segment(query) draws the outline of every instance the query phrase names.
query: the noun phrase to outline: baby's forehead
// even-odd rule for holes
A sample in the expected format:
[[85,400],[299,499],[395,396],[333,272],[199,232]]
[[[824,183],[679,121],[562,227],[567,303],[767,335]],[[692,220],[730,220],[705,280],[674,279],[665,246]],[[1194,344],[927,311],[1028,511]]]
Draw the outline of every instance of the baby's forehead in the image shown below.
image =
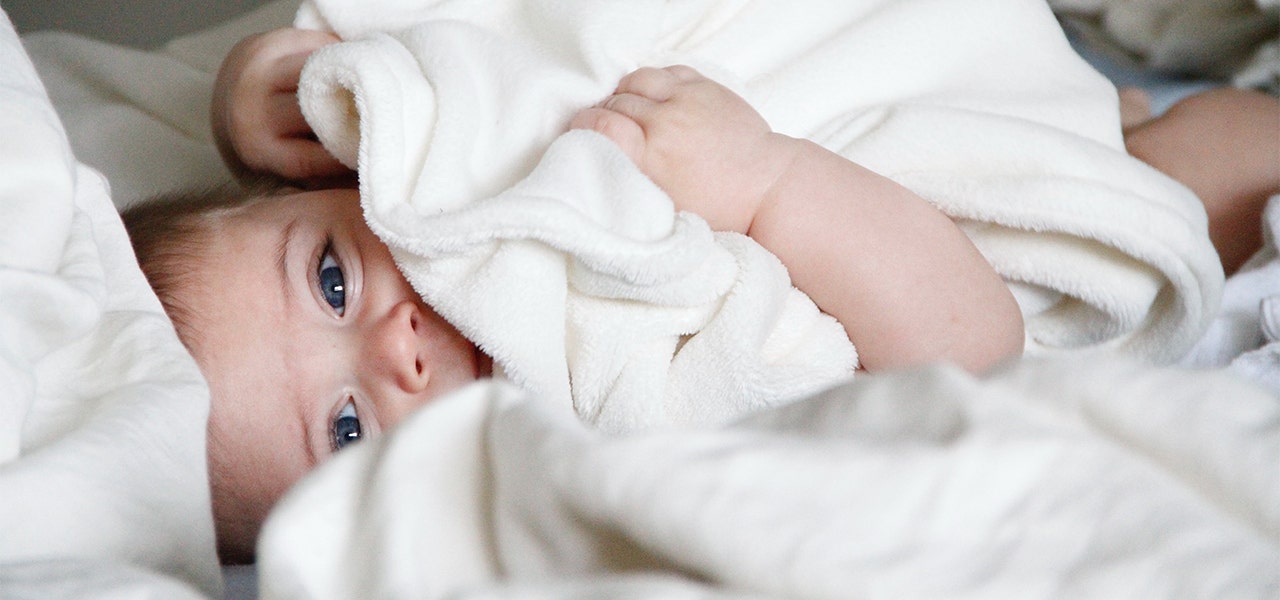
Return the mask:
[[296,192],[264,195],[255,197],[240,205],[227,207],[210,212],[207,217],[217,237],[227,236],[240,237],[254,233],[259,234],[282,230],[289,227],[301,217],[312,223],[322,224],[335,220],[330,211],[316,210],[314,204],[309,206],[302,194]]
[[263,217],[290,218],[304,214],[308,219],[320,222],[346,220],[359,213],[360,208],[358,196],[353,190],[342,189],[310,191],[293,188],[286,188],[272,193],[260,195],[244,205],[244,215],[251,217]]
[[289,214],[298,211],[300,199],[304,197],[301,191],[286,190],[254,195],[241,205],[228,207],[225,210],[224,216],[234,218],[260,218],[265,216]]

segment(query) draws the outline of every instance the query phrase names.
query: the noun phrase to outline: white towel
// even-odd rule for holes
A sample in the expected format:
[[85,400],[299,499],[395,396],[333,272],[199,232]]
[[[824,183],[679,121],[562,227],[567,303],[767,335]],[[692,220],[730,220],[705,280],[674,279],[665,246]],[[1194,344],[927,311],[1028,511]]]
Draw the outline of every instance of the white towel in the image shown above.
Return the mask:
[[1192,344],[1215,311],[1222,275],[1207,237],[1204,212],[1191,192],[1123,153],[1114,88],[1073,53],[1045,4],[1030,0],[880,0],[789,2],[467,2],[313,0],[302,6],[299,25],[332,28],[348,41],[322,50],[307,63],[300,92],[306,116],[328,148],[359,172],[366,217],[417,290],[444,316],[496,358],[513,380],[609,429],[721,420],[750,409],[796,397],[847,376],[857,359],[837,323],[817,313],[765,251],[739,236],[711,234],[699,217],[673,212],[669,200],[603,138],[587,131],[560,135],[573,113],[607,95],[623,75],[641,65],[690,64],[742,93],[779,132],[812,139],[918,192],[957,220],[1011,286],[1025,309],[1029,352],[1108,346],[1156,361],[1172,361]]

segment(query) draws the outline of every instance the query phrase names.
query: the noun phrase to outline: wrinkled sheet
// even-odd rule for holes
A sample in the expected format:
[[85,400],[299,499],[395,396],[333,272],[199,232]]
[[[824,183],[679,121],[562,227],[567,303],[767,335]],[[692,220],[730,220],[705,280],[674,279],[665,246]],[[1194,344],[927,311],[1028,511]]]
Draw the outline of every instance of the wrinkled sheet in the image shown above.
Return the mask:
[[861,378],[812,398],[713,429],[606,435],[516,389],[495,383],[478,383],[417,412],[390,435],[344,452],[296,486],[269,519],[259,551],[263,598],[818,598],[1270,598],[1280,582],[1280,399],[1224,373],[1154,369],[1111,355],[1029,359],[983,380],[943,365]]
[[[4,417],[0,441],[0,596],[41,596],[75,588],[71,583],[59,588],[56,581],[71,581],[85,564],[94,565],[94,580],[109,589],[114,565],[120,565],[119,582],[127,588],[140,578],[217,595],[222,587],[214,548],[205,460],[205,421],[208,409],[208,389],[138,267],[103,177],[76,160],[57,114],[7,17],[0,18],[0,199],[0,412]],[[43,588],[33,573],[53,574]]]

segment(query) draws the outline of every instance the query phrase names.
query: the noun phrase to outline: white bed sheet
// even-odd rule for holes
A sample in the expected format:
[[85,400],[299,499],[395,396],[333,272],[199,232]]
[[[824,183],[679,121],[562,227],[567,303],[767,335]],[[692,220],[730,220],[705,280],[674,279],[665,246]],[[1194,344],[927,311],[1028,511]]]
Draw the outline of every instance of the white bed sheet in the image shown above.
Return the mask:
[[139,585],[217,595],[222,587],[214,551],[204,447],[208,389],[138,267],[103,177],[74,157],[61,122],[7,17],[0,16],[0,199],[0,390],[0,413],[5,415],[0,447],[0,596],[70,595],[79,581],[130,596]]

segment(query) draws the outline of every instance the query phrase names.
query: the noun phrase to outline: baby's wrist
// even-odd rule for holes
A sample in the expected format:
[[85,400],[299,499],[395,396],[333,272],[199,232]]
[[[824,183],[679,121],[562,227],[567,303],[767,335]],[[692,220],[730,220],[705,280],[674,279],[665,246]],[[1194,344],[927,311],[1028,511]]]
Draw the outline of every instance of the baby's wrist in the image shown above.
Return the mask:
[[769,180],[758,200],[747,232],[748,236],[760,220],[765,219],[788,200],[791,196],[788,190],[794,187],[795,179],[800,176],[800,165],[806,160],[806,156],[813,151],[811,142],[774,132],[770,132],[766,152],[771,158],[768,173]]

